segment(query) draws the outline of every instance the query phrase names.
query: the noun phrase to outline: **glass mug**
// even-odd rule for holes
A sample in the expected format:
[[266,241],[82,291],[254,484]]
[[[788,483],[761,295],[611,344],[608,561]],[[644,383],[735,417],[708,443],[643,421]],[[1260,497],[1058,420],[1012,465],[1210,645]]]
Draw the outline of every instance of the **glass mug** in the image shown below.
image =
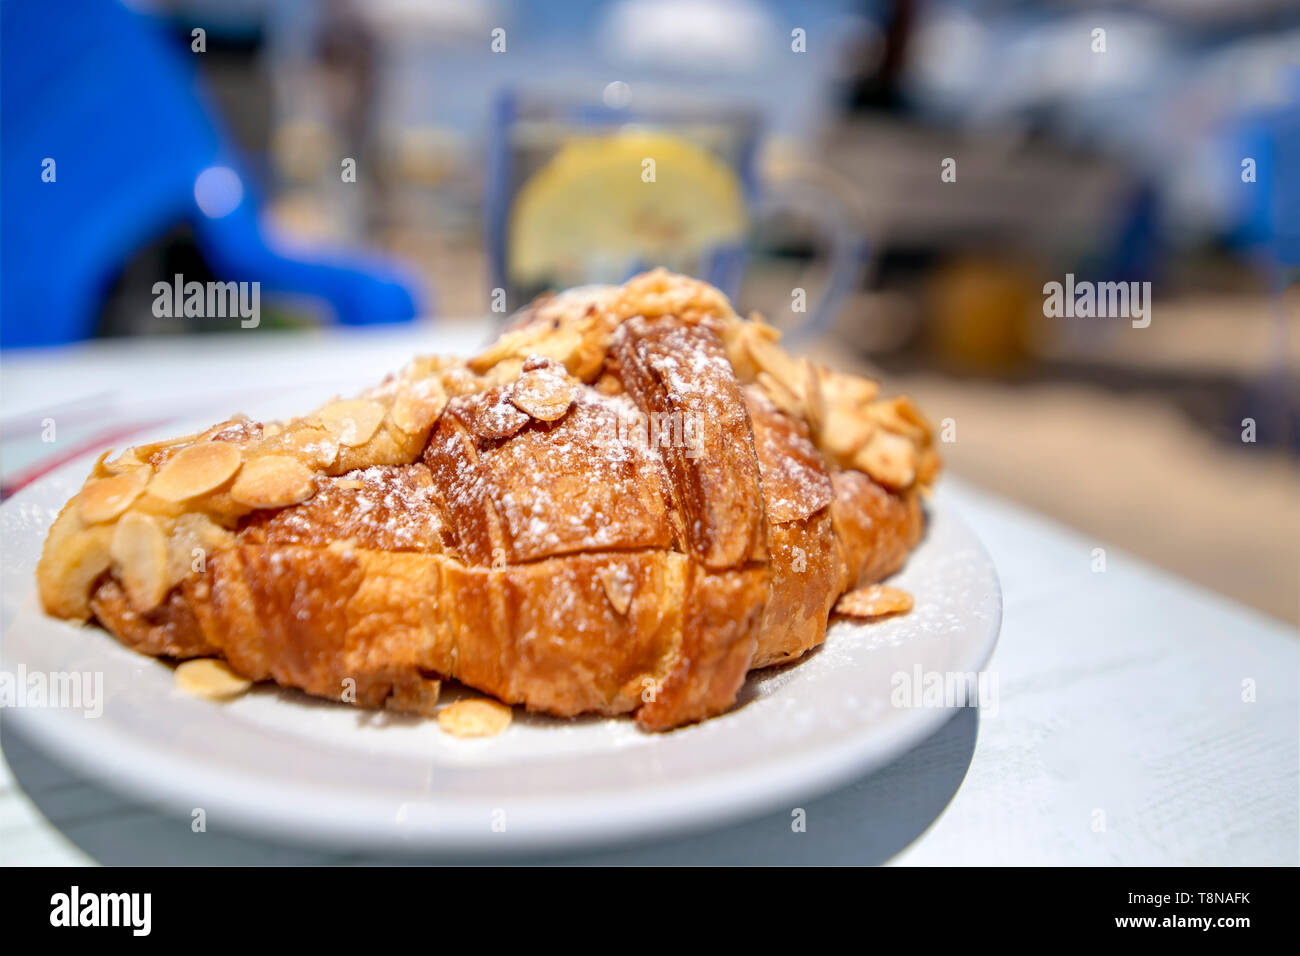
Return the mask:
[[645,269],[661,266],[709,281],[735,301],[760,237],[772,233],[772,223],[792,218],[811,223],[824,276],[817,296],[792,288],[790,308],[768,318],[794,337],[825,331],[860,278],[868,247],[860,227],[843,202],[815,182],[790,176],[762,183],[756,166],[761,126],[756,112],[740,106],[669,93],[639,90],[635,110],[618,102],[621,83],[610,85],[602,103],[570,94],[516,89],[506,91],[495,103],[486,173],[485,210],[489,262],[495,286],[505,291],[505,312],[514,312],[542,292],[592,284],[616,284]]

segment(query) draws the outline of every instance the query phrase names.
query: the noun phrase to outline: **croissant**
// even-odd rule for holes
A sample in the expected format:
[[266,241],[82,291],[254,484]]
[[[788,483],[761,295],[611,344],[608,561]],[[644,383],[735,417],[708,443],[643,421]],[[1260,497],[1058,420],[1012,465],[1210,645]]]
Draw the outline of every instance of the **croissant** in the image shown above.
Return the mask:
[[468,361],[422,357],[368,392],[282,424],[232,418],[200,434],[104,456],[52,525],[37,570],[40,597],[48,614],[98,622],[137,652],[174,659],[220,658],[237,674],[364,706],[430,714],[443,679],[454,679],[512,705],[560,716],[631,713],[646,730],[666,730],[731,708],[748,671],[796,659],[822,642],[837,599],[897,571],[923,532],[921,496],[940,468],[928,424],[907,398],[880,399],[875,383],[789,357],[771,325],[738,316],[718,289],[656,269],[617,287],[588,287],[537,300],[490,348]]

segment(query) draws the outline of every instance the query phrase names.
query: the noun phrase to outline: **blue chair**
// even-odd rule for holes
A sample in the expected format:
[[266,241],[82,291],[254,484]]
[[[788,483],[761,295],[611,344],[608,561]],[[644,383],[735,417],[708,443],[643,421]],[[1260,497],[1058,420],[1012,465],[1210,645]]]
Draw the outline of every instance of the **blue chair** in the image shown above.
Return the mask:
[[[355,325],[407,321],[426,309],[415,274],[382,258],[353,252],[314,250],[311,257],[275,248],[261,225],[256,187],[197,87],[194,68],[158,21],[111,0],[6,0],[0,4],[2,150],[0,154],[3,273],[0,278],[0,344],[7,348],[74,341],[93,335],[99,305],[116,275],[138,248],[187,222],[207,265],[221,281],[260,281],[263,296],[288,295],[319,301],[341,323]],[[54,181],[44,181],[48,160],[53,160]]]

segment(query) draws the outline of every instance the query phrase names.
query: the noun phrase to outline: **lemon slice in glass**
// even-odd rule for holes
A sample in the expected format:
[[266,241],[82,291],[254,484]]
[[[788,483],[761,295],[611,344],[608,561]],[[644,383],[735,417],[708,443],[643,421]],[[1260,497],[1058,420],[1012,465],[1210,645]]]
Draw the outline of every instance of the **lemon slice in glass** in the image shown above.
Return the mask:
[[713,153],[684,139],[659,132],[624,131],[614,135],[572,138],[524,184],[516,199],[509,226],[510,273],[521,281],[538,281],[585,273],[592,262],[658,264],[741,239],[747,226],[743,192],[733,170]]

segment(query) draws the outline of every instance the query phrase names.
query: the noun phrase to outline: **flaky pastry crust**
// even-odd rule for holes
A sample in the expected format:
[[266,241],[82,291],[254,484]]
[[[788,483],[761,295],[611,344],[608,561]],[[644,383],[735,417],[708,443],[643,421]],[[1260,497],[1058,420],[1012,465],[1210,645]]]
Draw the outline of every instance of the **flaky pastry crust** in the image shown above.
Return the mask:
[[[771,325],[737,316],[721,292],[704,283],[656,269],[619,286],[574,290],[537,301],[489,348],[469,360],[424,357],[365,393],[284,423],[229,419],[200,434],[104,456],[52,525],[37,572],[40,599],[52,616],[96,621],[142,653],[177,659],[219,658],[236,674],[358,704],[431,714],[443,678],[453,678],[506,702],[561,716],[632,713],[643,728],[661,731],[726,711],[749,670],[796,659],[824,640],[829,615],[842,595],[896,572],[923,532],[920,499],[940,468],[929,425],[906,397],[879,398],[877,384],[790,357]],[[876,598],[841,607],[901,607]]]

